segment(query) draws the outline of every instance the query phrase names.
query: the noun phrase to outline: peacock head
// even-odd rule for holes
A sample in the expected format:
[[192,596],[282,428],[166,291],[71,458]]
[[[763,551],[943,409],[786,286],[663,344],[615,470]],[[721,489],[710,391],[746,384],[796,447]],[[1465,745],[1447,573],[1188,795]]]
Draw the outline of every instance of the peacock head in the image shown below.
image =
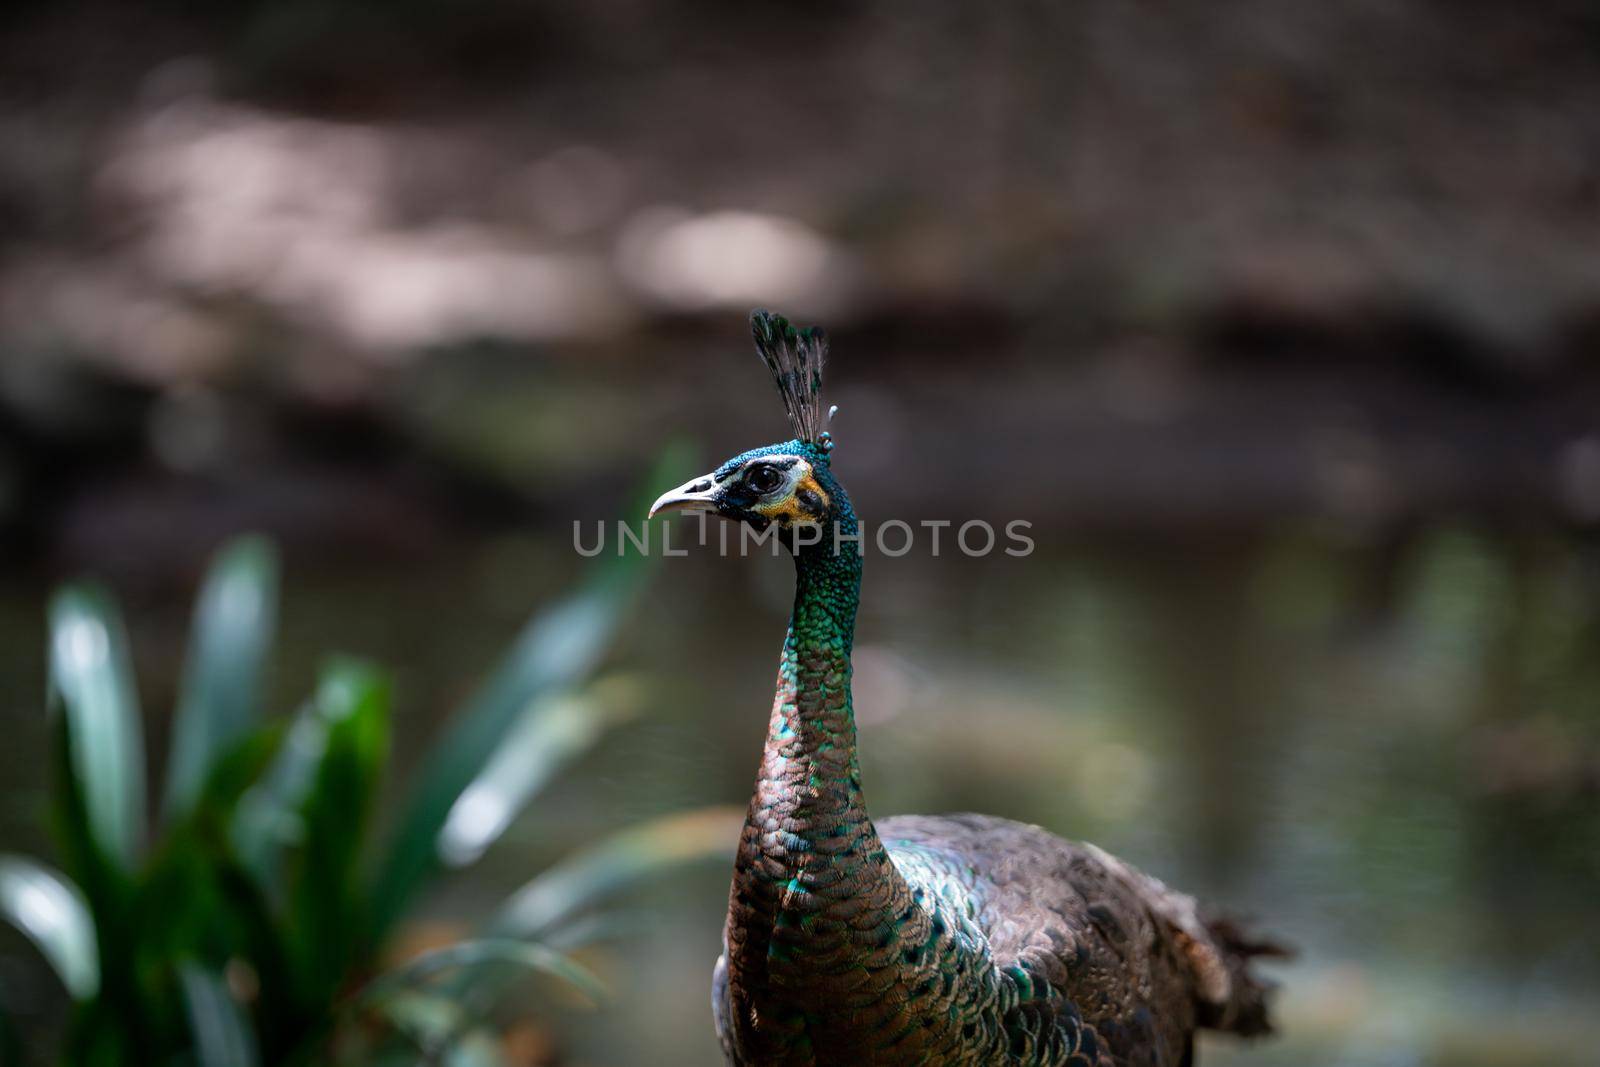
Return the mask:
[[839,521],[853,521],[846,496],[832,476],[829,464],[833,441],[826,429],[820,398],[822,369],[828,341],[820,328],[797,329],[781,316],[758,310],[750,316],[756,349],[773,374],[795,437],[791,440],[746,451],[724,462],[718,468],[660,496],[650,510],[650,517],[673,511],[711,512],[764,530],[776,524],[782,533],[806,525],[823,526]]
[[810,442],[796,440],[760,447],[731,458],[716,469],[660,496],[651,508],[650,517],[674,511],[710,512],[764,529],[773,523],[784,529],[807,524],[825,525],[834,517],[834,504],[840,492],[828,469],[827,453]]

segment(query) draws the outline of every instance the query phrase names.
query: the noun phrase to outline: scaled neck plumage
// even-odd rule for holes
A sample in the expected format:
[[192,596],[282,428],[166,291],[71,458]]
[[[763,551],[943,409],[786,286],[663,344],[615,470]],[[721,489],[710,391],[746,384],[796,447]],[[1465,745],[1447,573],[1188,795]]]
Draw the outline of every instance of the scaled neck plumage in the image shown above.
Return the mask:
[[759,1021],[747,1038],[765,1063],[808,1062],[805,1055],[876,1032],[897,1000],[890,992],[902,978],[894,967],[869,972],[858,965],[897,935],[926,920],[910,888],[890,859],[867,812],[861,790],[851,692],[851,659],[861,568],[855,518],[841,492],[836,506],[837,542],[831,529],[821,543],[796,551],[796,598],[780,661],[775,698],[757,781],[740,847],[730,909],[728,948],[735,1011]]

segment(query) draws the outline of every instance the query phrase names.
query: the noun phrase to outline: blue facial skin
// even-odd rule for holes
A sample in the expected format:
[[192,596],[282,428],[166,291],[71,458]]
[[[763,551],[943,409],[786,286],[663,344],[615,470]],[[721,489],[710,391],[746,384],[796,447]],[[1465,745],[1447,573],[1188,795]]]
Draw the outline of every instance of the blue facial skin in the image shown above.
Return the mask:
[[799,455],[808,460],[814,468],[827,467],[829,463],[829,453],[810,443],[796,439],[759,447],[740,454],[723,463],[713,474],[719,480],[750,460],[769,455]]
[[[853,525],[854,517],[842,489],[832,477],[828,451],[796,438],[788,441],[751,449],[726,461],[712,475],[719,483],[752,460],[770,456],[800,456],[810,463],[814,479],[832,504],[818,519],[824,522],[848,515]],[[773,520],[751,510],[763,495],[744,485],[742,481],[733,481],[718,491],[714,498],[718,513],[763,529]]]
[[[804,521],[822,526],[822,536],[815,541],[799,536],[792,538],[786,534],[778,539],[803,563],[810,561],[822,562],[822,557],[843,561],[847,558],[855,568],[859,569],[858,522],[846,492],[833,477],[828,449],[799,439],[786,441],[749,450],[730,459],[717,468],[712,477],[719,482],[732,476],[752,460],[768,457],[802,457],[811,465],[811,477],[820,496],[804,485],[796,490],[794,500],[798,510],[806,516]],[[733,478],[713,495],[716,514],[745,523],[763,532],[776,521],[786,531],[796,525],[788,519],[776,520],[755,510],[765,496],[747,486],[742,479]]]

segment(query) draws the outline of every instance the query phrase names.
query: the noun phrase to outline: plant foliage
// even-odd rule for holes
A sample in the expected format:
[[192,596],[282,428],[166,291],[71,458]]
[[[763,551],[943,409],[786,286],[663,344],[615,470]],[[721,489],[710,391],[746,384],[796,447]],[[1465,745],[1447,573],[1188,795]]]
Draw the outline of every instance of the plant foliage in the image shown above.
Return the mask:
[[[545,974],[594,997],[598,982],[545,936],[605,893],[684,861],[727,854],[736,833],[734,812],[690,813],[639,826],[593,846],[521,891],[477,934],[398,961],[393,946],[409,907],[436,874],[479,857],[556,772],[620,720],[591,680],[647,572],[642,556],[605,560],[572,597],[536,615],[480,690],[463,704],[408,792],[392,832],[380,836],[376,807],[390,752],[391,688],[382,670],[358,661],[330,658],[309,701],[287,720],[262,715],[262,680],[270,658],[277,604],[278,564],[270,544],[247,536],[219,552],[200,592],[154,834],[148,827],[140,710],[122,623],[112,598],[92,585],[65,588],[50,606],[50,691],[55,767],[52,807],[62,870],[19,856],[0,856],[0,914],[35,943],[74,1003],[62,1060],[86,1067],[147,1063],[240,1066],[431,1060],[494,1064],[499,1046],[484,1022],[485,998],[516,973]],[[599,927],[571,925],[563,950]]]

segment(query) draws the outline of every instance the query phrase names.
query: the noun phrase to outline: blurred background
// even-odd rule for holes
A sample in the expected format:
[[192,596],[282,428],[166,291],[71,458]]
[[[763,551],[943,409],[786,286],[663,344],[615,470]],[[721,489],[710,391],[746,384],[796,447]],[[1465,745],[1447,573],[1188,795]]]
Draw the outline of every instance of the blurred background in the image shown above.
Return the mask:
[[[1580,0],[1002,4],[682,4],[285,0],[216,5],[27,0],[9,6],[0,40],[0,849],[46,855],[45,601],[58,581],[91,573],[120,597],[138,661],[152,776],[162,764],[194,593],[207,557],[233,533],[264,531],[283,551],[284,596],[268,706],[290,712],[332,650],[385,663],[395,676],[395,780],[403,779],[533,609],[573,583],[573,521],[621,518],[668,439],[688,437],[700,456],[668,485],[786,431],[744,320],[755,304],[830,328],[837,470],[865,519],[1031,520],[1033,556],[869,556],[855,665],[866,790],[877,813],[981,809],[1091,840],[1301,946],[1300,960],[1280,969],[1283,1037],[1255,1047],[1210,1043],[1204,1064],[1578,1067],[1600,1043],[1600,303],[1600,13]],[[660,566],[605,662],[646,692],[645,708],[582,759],[472,870],[425,899],[425,922],[467,923],[552,859],[604,831],[695,805],[744,803],[757,759],[792,579],[788,562],[696,552]],[[615,991],[606,1007],[525,1004],[511,1063],[599,1066],[716,1063],[707,999],[728,874],[711,863],[638,894],[638,927],[585,958]],[[0,992],[33,1060],[48,1063],[65,997],[27,941],[0,933]]]

